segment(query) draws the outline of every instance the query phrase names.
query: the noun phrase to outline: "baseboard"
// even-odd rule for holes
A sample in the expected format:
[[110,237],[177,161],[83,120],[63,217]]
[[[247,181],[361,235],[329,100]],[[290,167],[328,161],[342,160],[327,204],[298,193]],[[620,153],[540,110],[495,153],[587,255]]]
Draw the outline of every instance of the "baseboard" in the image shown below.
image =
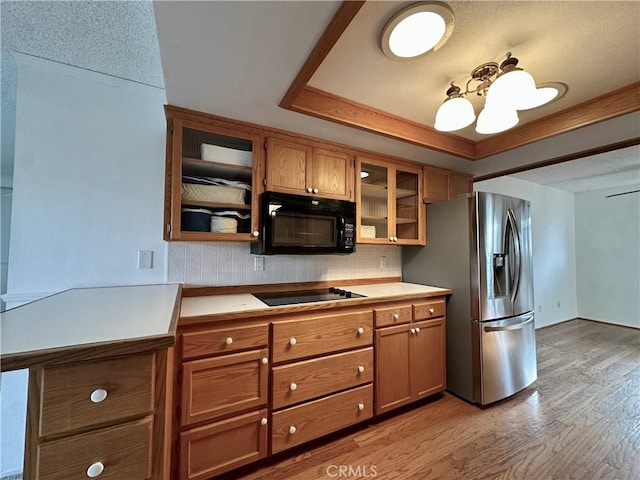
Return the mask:
[[563,320],[559,322],[546,325],[536,328],[536,330],[541,330],[547,328],[556,326],[573,321],[581,319],[577,317],[576,317],[568,319],[564,320]]
[[625,328],[629,328],[635,330],[640,330],[640,327],[611,322],[593,319],[582,317],[578,317],[575,319],[582,320],[608,325],[611,325]]

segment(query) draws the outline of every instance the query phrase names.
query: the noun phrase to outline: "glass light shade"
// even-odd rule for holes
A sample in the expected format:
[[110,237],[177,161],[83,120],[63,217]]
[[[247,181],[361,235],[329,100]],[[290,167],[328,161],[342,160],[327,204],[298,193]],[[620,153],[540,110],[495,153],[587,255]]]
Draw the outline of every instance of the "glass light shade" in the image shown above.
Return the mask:
[[434,129],[441,131],[453,131],[461,129],[471,124],[475,119],[475,114],[473,106],[469,100],[461,97],[455,97],[446,100],[439,108],[436,114]]
[[363,171],[361,171],[360,174],[360,178],[366,178],[370,175],[369,172]]
[[515,109],[491,107],[485,104],[485,108],[479,113],[476,125],[476,132],[482,134],[495,134],[509,129],[518,124],[519,118]]
[[389,38],[389,47],[392,53],[399,57],[408,58],[414,57],[422,54],[432,49],[444,36],[446,25],[444,19],[438,14],[431,12],[418,12],[402,20],[393,30]]
[[526,98],[534,96],[537,88],[534,80],[532,76],[523,70],[513,70],[498,77],[490,86],[486,99],[486,106],[495,107],[502,109],[521,109],[518,107],[520,102],[526,103]]
[[537,89],[529,95],[524,95],[519,98],[517,102],[517,110],[526,110],[536,108],[554,100],[559,93],[558,89],[554,87],[543,87]]

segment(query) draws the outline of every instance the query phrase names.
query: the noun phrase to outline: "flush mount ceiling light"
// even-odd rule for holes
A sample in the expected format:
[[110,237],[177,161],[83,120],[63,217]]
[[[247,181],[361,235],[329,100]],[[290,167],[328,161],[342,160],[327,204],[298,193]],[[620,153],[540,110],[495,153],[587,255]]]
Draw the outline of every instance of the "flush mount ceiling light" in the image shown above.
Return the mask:
[[454,25],[454,17],[453,12],[446,4],[439,2],[422,2],[411,5],[400,11],[390,19],[383,30],[381,40],[381,47],[386,56],[395,60],[412,60],[427,53],[431,50],[436,50],[442,46],[452,33]]
[[[561,98],[569,90],[566,84],[555,82],[536,85],[533,77],[522,69],[517,67],[518,59],[507,53],[507,58],[499,65],[494,62],[484,63],[473,70],[464,92],[452,82],[446,93],[447,98],[437,111],[434,126],[438,131],[453,131],[468,127],[476,118],[473,106],[464,96],[473,93],[485,97],[485,104],[477,119],[476,132],[483,134],[499,133],[515,126],[519,121],[517,111],[536,108]],[[470,90],[470,84],[474,81],[479,82],[475,88]]]

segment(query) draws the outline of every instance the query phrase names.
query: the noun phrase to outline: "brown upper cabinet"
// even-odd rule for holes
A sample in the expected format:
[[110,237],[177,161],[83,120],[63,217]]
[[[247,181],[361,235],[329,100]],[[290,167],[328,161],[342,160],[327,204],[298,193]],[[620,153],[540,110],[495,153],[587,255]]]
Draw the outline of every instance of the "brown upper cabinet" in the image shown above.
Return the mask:
[[421,166],[377,159],[358,157],[356,163],[356,169],[358,173],[357,189],[357,243],[410,245],[425,245],[425,224],[424,205],[422,201],[422,171]]
[[173,111],[171,107],[166,107],[167,125],[166,174],[165,183],[164,240],[203,241],[255,241],[259,235],[258,196],[254,194],[259,191],[263,150],[261,136],[250,128],[244,129],[215,120],[179,111]]
[[424,203],[436,203],[456,198],[459,194],[472,192],[473,188],[473,176],[428,166],[423,166],[424,176]]
[[266,190],[277,192],[353,201],[353,161],[351,155],[345,152],[330,150],[313,146],[307,143],[298,143],[277,138],[267,138],[265,181]]

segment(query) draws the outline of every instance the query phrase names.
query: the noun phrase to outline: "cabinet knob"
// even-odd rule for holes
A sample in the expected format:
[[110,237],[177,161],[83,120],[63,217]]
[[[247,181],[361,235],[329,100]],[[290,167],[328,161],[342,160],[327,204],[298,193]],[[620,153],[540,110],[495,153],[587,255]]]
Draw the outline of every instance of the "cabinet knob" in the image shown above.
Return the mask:
[[363,403],[359,403],[358,406],[358,410],[360,411],[364,410],[365,406],[365,404]]
[[100,403],[106,399],[108,395],[108,392],[104,389],[97,389],[92,392],[90,396],[90,400],[94,403]]
[[393,237],[389,237],[389,239],[392,243],[393,241]]
[[269,358],[265,357],[261,359],[261,363],[266,365],[268,363],[268,359]]
[[87,473],[87,477],[93,478],[97,477],[103,473],[104,469],[104,465],[100,462],[95,462],[87,468],[86,475]]
[[313,193],[313,189],[310,187],[308,187],[307,190],[308,193]]
[[359,327],[357,330],[358,335],[362,335],[364,333],[365,329],[363,327]]
[[268,419],[266,418],[262,418],[260,422],[261,425],[263,426],[267,425],[268,421]]
[[428,310],[430,314],[433,314],[435,310],[433,309],[435,308],[429,308],[429,310]]
[[289,344],[293,346],[294,344],[295,346],[297,342],[296,338],[292,338],[289,340]]
[[292,382],[289,387],[291,391],[295,391],[297,388],[297,384]]
[[290,426],[289,429],[289,434],[293,434],[292,435],[296,433],[297,431],[296,427],[294,426]]
[[358,371],[359,373],[363,373],[365,371],[365,367],[361,365],[359,366],[358,367]]
[[394,242],[397,242],[398,241],[398,237],[396,236],[394,236]]
[[416,333],[419,333],[420,332],[420,328],[418,327],[415,328]]
[[252,234],[254,237],[258,237],[259,235],[259,231],[255,230],[257,231],[253,231]]
[[227,337],[225,340],[225,344],[230,345],[233,343],[233,338],[231,337]]
[[398,320],[399,319],[399,315],[398,313],[394,313],[393,316],[394,320]]
[[319,192],[318,188],[314,188],[313,191],[313,193],[317,194]]
[[410,330],[411,334],[415,334],[416,333],[416,329],[415,328],[411,328]]

